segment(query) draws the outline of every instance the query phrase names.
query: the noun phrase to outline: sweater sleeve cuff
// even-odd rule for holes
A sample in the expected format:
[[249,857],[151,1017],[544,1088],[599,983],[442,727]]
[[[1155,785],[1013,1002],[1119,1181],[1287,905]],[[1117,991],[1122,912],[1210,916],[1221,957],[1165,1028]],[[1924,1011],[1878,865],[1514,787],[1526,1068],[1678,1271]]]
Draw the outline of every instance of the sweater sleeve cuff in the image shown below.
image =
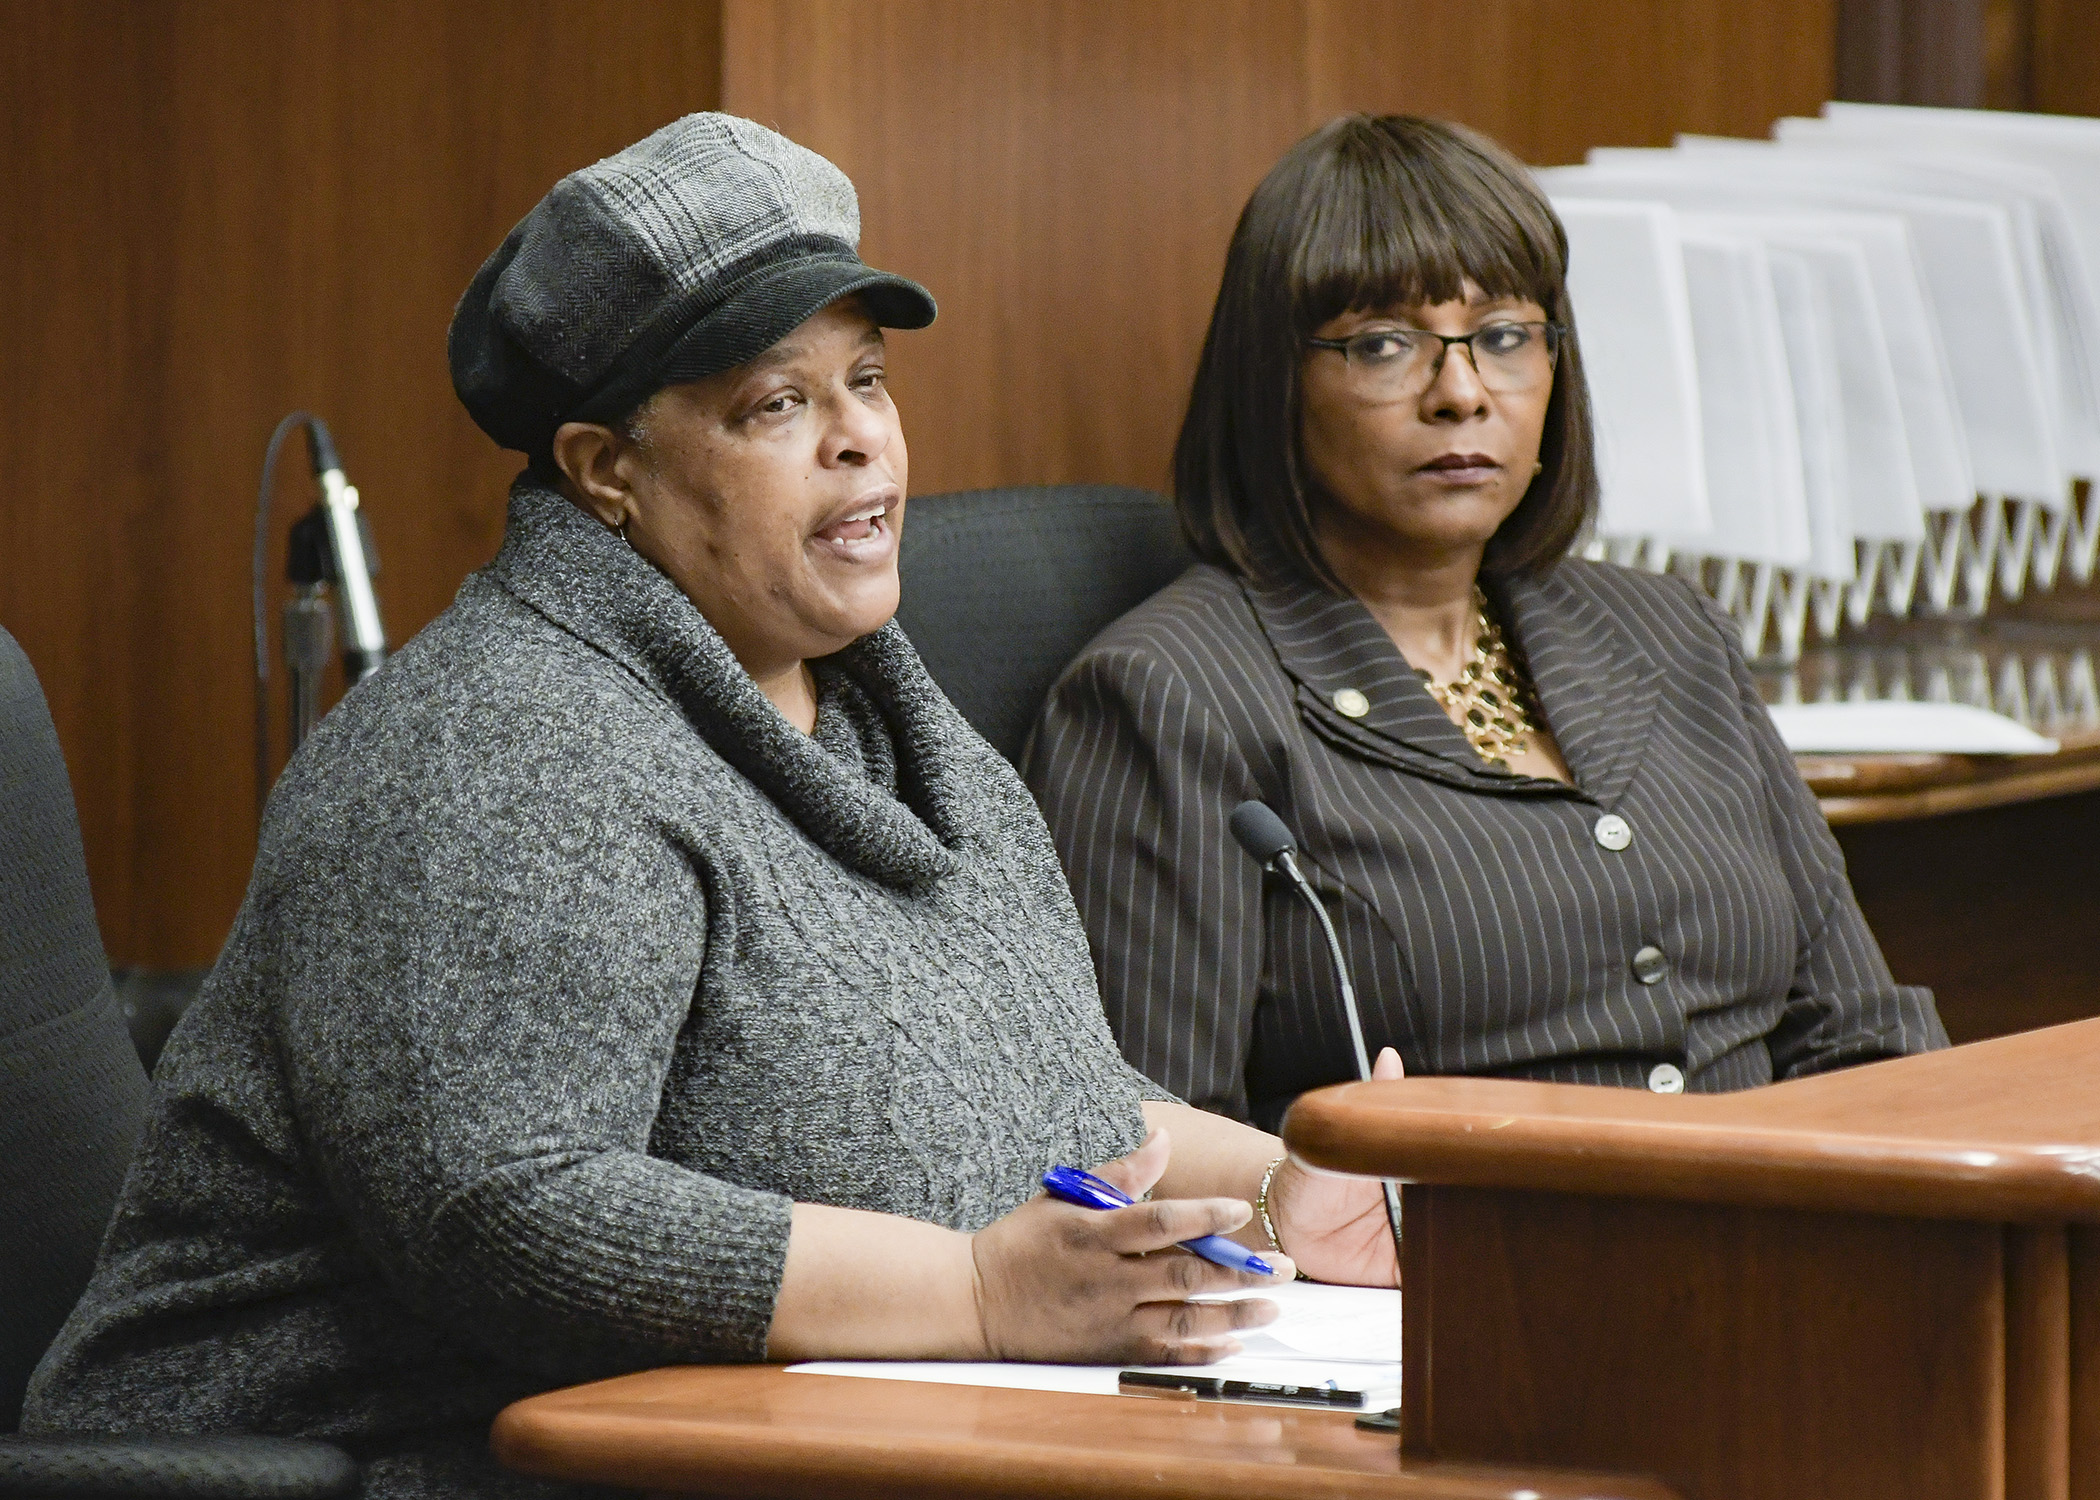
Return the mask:
[[542,1345],[557,1364],[566,1347],[582,1347],[620,1363],[761,1361],[786,1258],[793,1204],[782,1195],[744,1188],[637,1153],[608,1153],[566,1161],[542,1159],[501,1168],[452,1199],[441,1214],[426,1272],[441,1285],[430,1290],[477,1320],[476,1334]]

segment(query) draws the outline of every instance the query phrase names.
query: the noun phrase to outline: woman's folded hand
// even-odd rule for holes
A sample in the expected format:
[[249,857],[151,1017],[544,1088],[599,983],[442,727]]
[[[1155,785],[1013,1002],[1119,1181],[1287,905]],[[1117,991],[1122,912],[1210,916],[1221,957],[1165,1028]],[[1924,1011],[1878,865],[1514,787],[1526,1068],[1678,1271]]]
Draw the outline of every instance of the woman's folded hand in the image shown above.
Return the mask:
[[[1379,1180],[1317,1172],[1290,1158],[1280,1166],[1271,1185],[1270,1206],[1277,1234],[1309,1277],[1324,1282],[1387,1287],[1400,1284],[1397,1257]],[[1373,1080],[1396,1080],[1405,1075],[1401,1060],[1394,1048],[1383,1048],[1372,1068]]]
[[[1177,1248],[1179,1241],[1240,1230],[1252,1213],[1248,1203],[1233,1198],[1167,1199],[1114,1210],[1091,1210],[1039,1195],[975,1235],[972,1243],[977,1309],[987,1358],[1039,1362],[1158,1364],[1204,1363],[1237,1351],[1236,1333],[1274,1321],[1279,1309],[1262,1298],[1200,1303],[1189,1299],[1288,1281],[1296,1270],[1285,1256],[1264,1254],[1280,1273],[1273,1277],[1227,1269]],[[1135,1152],[1092,1170],[1135,1199],[1150,1189],[1167,1167],[1170,1151],[1166,1131],[1156,1129]]]

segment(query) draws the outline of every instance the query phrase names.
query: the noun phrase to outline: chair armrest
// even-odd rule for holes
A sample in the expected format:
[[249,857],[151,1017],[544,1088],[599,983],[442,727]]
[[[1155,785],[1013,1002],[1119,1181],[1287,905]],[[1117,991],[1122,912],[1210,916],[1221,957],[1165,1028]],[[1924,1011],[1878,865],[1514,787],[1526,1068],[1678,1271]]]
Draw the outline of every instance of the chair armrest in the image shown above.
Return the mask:
[[0,1435],[0,1500],[329,1500],[356,1494],[361,1480],[358,1466],[345,1451],[324,1442],[253,1436],[190,1436],[117,1435],[40,1436]]

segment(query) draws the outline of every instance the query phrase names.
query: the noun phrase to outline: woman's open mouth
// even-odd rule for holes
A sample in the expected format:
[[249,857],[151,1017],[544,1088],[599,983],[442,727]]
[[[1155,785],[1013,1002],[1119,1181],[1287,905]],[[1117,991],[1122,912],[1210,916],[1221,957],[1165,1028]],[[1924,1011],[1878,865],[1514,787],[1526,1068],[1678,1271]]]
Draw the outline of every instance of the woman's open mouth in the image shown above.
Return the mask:
[[897,532],[894,517],[903,497],[894,487],[886,487],[856,500],[844,511],[815,532],[813,540],[823,551],[844,561],[863,563],[882,561],[895,551]]

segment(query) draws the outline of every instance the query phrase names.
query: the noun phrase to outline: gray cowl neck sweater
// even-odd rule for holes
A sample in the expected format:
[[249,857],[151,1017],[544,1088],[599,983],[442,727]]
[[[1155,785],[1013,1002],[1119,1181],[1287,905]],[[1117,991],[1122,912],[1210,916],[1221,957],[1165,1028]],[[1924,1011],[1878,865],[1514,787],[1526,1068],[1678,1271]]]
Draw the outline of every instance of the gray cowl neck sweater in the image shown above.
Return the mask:
[[157,1103],[88,1291],[37,1373],[24,1425],[31,1430],[240,1430],[332,1437],[366,1460],[368,1495],[543,1493],[486,1458],[486,1423],[509,1399],[550,1387],[666,1362],[762,1360],[795,1199],[882,1210],[973,1231],[1030,1197],[1044,1167],[1113,1158],[1142,1138],[1141,1099],[1166,1097],[1122,1062],[1105,1024],[1083,931],[1037,808],[1018,778],[945,701],[894,624],[821,663],[817,733],[801,735],[763,697],[698,611],[668,580],[553,491],[519,480],[501,553],[435,622],[327,717],[270,798],[251,887],[224,952],[157,1069]]

